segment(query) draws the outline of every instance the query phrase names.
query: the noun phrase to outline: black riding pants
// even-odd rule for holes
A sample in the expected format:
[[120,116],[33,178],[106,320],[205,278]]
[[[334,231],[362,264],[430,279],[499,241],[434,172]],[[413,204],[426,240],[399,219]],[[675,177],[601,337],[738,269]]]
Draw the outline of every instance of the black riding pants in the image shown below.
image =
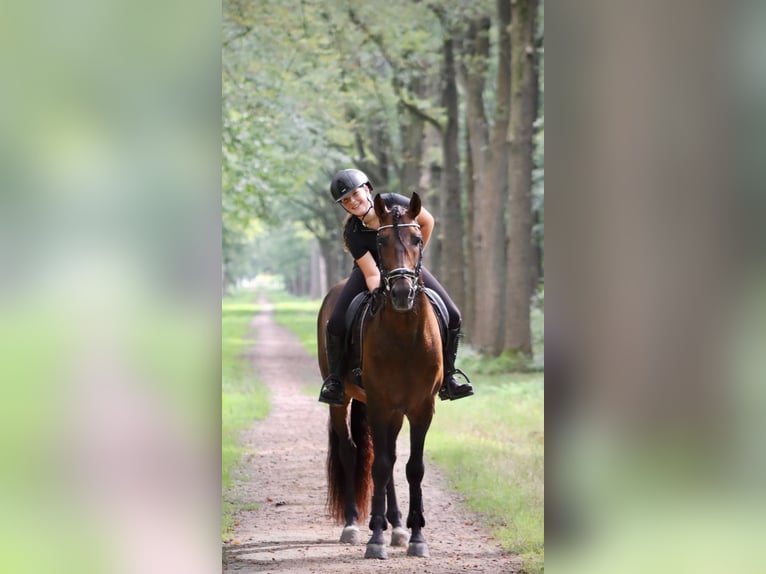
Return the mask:
[[[354,266],[347,282],[341,292],[338,301],[328,322],[328,331],[332,334],[341,337],[345,335],[345,313],[354,297],[359,293],[367,289],[363,273],[358,266]],[[437,280],[426,268],[422,266],[421,270],[425,286],[437,292],[444,302],[449,316],[449,330],[458,329],[461,324],[461,317],[460,312],[441,284]]]

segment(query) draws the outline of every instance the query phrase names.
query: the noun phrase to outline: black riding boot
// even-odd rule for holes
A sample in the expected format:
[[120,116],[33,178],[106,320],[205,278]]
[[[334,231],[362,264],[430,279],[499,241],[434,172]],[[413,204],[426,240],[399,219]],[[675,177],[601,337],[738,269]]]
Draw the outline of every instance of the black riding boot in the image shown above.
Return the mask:
[[[438,394],[441,400],[454,400],[473,395],[474,393],[472,386],[468,377],[462,370],[456,369],[454,365],[456,360],[458,343],[460,332],[460,327],[449,330],[447,340],[444,351],[444,379]],[[458,383],[455,379],[455,374],[460,374],[466,381],[466,383]]]
[[326,349],[328,364],[329,374],[323,383],[318,401],[333,405],[344,405],[343,365],[344,353],[343,337],[326,332]]

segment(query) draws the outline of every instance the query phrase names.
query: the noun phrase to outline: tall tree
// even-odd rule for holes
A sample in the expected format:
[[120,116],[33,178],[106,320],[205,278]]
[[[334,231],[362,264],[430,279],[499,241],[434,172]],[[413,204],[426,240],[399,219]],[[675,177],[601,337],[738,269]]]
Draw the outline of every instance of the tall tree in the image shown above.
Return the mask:
[[465,284],[465,255],[463,241],[464,230],[461,203],[460,180],[459,131],[459,104],[453,30],[445,30],[443,44],[443,84],[442,101],[446,114],[446,126],[442,135],[443,165],[442,192],[443,196],[442,206],[443,225],[442,238],[442,250],[449,255],[443,259],[442,274],[444,285],[459,308],[464,308],[466,299]]
[[471,255],[468,259],[469,289],[469,298],[468,315],[471,319],[468,330],[469,339],[475,344],[481,340],[480,335],[485,326],[482,321],[479,310],[482,306],[480,285],[488,278],[482,277],[483,267],[479,259],[479,253],[484,247],[485,239],[482,222],[486,209],[480,206],[480,199],[483,195],[485,168],[485,151],[488,147],[489,131],[484,102],[487,69],[489,64],[491,18],[486,16],[469,20],[463,40],[460,64],[460,78],[465,96],[466,162],[468,207],[470,236],[469,241]]
[[535,42],[537,15],[537,0],[516,0],[512,5],[512,56],[513,84],[511,105],[512,115],[512,134],[510,170],[510,194],[508,208],[510,220],[508,258],[507,262],[508,284],[506,307],[505,347],[531,356],[530,300],[534,267],[532,244],[532,182],[534,143],[534,123],[537,115],[538,90],[537,52]]
[[484,110],[483,87],[487,68],[489,45],[489,24],[486,19],[481,21],[476,35],[474,56],[472,66],[467,68],[469,89],[468,99],[469,111],[468,126],[474,173],[475,205],[473,234],[475,263],[474,291],[475,305],[474,343],[483,353],[496,356],[503,350],[503,312],[506,275],[504,269],[506,256],[505,247],[506,236],[504,218],[508,186],[508,130],[510,119],[510,40],[511,0],[497,0],[498,58],[495,88],[495,111],[491,131]]

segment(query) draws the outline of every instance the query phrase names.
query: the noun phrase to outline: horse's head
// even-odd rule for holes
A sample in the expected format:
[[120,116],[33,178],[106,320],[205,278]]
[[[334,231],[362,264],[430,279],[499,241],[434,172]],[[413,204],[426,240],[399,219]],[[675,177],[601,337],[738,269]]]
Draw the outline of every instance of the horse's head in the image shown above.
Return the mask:
[[420,278],[423,242],[419,224],[415,220],[421,209],[421,201],[417,193],[413,193],[408,210],[396,205],[390,211],[385,205],[379,194],[374,198],[374,208],[381,225],[377,233],[377,244],[381,273],[381,286],[386,296],[390,296],[392,307],[397,311],[404,312],[413,309],[415,296],[420,287]]

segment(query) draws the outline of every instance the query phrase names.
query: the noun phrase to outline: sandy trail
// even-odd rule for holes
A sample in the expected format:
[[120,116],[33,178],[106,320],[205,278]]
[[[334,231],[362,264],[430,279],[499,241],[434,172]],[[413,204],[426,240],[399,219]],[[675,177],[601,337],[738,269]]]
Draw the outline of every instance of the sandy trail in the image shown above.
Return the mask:
[[[266,306],[250,323],[256,341],[251,352],[255,373],[270,389],[272,412],[265,420],[256,422],[244,435],[245,446],[253,453],[247,456],[244,475],[239,477],[236,494],[248,505],[257,505],[257,510],[243,511],[239,516],[232,541],[224,546],[224,572],[271,572],[355,574],[387,571],[399,573],[436,574],[467,572],[507,573],[520,571],[520,559],[504,552],[461,506],[459,495],[449,491],[444,479],[428,460],[423,486],[426,523],[424,531],[431,555],[428,559],[407,557],[405,548],[389,548],[387,561],[363,559],[365,544],[357,546],[342,545],[338,541],[342,527],[328,519],[324,507],[326,488],[324,464],[327,444],[327,407],[303,391],[306,383],[319,381],[320,376],[316,360],[307,354],[299,342],[288,330],[274,322],[271,309]],[[409,452],[406,423],[399,441],[395,477],[402,515],[407,515],[409,500],[404,468]],[[370,537],[367,525],[360,526],[363,543]]]

